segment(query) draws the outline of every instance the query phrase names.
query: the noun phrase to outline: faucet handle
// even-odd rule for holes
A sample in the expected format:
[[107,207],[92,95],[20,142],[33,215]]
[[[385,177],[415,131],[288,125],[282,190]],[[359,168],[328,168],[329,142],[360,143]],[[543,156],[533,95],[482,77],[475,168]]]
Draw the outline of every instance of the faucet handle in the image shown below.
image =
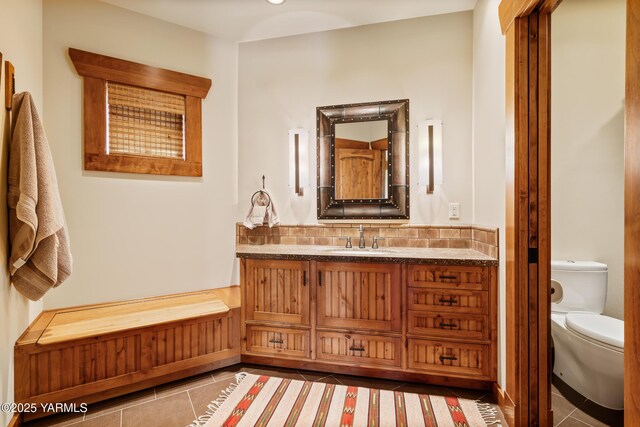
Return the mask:
[[345,248],[352,248],[352,241],[350,236],[342,236],[344,237],[339,237],[340,240],[346,240],[346,243]]
[[381,237],[373,237],[372,248],[373,249],[378,249],[378,241],[381,240],[386,240],[385,238]]

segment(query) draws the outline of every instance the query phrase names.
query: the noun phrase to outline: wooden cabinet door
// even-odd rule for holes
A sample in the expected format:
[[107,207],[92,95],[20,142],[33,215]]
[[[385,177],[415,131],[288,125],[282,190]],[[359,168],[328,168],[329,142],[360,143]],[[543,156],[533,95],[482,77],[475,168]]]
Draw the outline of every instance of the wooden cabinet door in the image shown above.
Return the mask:
[[246,263],[244,295],[245,301],[245,319],[250,320],[308,325],[309,321],[309,261],[260,260],[248,259]]
[[317,320],[318,326],[355,330],[366,329],[401,333],[401,315],[400,311],[401,285],[400,265],[394,264],[377,264],[318,262],[317,267],[318,272],[317,283]]

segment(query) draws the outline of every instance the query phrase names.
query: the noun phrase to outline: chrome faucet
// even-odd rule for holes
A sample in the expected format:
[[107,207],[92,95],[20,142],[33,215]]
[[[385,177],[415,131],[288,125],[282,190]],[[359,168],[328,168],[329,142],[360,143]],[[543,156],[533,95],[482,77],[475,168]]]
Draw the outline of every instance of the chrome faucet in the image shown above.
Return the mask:
[[366,247],[364,235],[364,225],[361,224],[359,227],[359,246],[357,247],[361,248],[361,249]]
[[351,236],[347,236],[349,237],[339,237],[340,240],[346,240],[345,248],[352,248],[352,240]]
[[373,237],[372,245],[372,249],[377,249],[379,248],[378,241],[381,240],[385,240],[385,238],[381,237]]

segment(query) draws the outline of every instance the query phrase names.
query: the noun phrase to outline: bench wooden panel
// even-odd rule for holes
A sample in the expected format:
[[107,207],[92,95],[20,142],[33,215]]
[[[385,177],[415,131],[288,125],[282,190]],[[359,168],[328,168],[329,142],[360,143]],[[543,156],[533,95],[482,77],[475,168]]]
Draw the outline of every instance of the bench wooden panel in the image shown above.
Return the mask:
[[[88,403],[235,363],[240,359],[240,295],[239,286],[223,290],[215,290],[107,304],[102,304],[43,312],[24,333],[15,345],[15,393],[15,401],[35,403],[77,401]],[[28,414],[27,419],[43,416]]]
[[228,313],[229,309],[222,301],[213,294],[204,293],[199,295],[183,295],[170,298],[162,297],[153,300],[131,301],[116,305],[89,307],[61,310],[57,312],[36,343],[43,345],[52,344],[105,334],[138,329],[148,326],[171,323],[182,320]]

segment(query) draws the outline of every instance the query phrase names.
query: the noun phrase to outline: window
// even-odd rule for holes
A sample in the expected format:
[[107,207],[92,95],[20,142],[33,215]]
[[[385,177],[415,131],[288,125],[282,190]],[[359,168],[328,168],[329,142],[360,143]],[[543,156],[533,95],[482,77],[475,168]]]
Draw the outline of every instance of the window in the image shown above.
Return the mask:
[[201,100],[207,95],[212,80],[69,48],[69,53],[77,72],[84,77],[84,166],[88,170],[190,176],[202,176],[201,142]]

